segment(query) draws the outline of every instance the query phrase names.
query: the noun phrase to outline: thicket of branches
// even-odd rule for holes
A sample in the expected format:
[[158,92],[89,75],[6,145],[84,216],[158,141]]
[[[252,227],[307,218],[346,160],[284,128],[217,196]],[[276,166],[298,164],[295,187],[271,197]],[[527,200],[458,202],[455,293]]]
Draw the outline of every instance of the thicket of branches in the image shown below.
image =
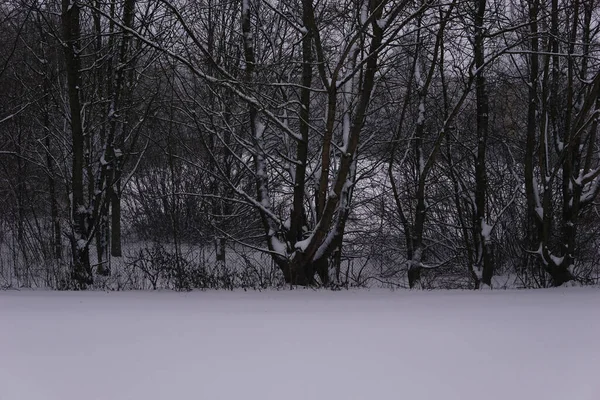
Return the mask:
[[600,111],[599,4],[598,0],[193,0],[2,0],[0,10],[0,286],[42,286],[67,289],[149,287],[265,287],[283,284],[332,286],[373,284],[418,287],[539,287],[599,283],[600,140],[597,134]]

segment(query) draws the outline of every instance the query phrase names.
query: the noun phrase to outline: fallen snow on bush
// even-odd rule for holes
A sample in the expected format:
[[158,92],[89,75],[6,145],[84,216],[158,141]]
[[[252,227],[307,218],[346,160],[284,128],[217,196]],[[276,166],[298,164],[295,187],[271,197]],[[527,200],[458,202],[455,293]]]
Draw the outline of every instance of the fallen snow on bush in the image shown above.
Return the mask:
[[119,292],[107,293],[16,291],[0,292],[0,400],[18,400],[223,399],[242,400],[348,399],[508,400],[561,400],[600,399],[600,290],[571,288],[533,291],[436,292],[341,291],[337,292],[305,290],[254,292]]

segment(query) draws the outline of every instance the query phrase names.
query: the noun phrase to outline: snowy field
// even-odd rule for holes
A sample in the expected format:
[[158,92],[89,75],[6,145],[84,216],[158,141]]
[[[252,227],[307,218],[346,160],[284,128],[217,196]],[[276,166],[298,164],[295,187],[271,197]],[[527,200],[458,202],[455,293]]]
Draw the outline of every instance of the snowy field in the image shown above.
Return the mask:
[[134,400],[224,399],[241,400],[351,399],[506,400],[600,400],[600,290],[571,288],[533,291],[439,292],[340,291],[195,292],[189,293],[157,292],[78,292],[0,291],[0,400]]

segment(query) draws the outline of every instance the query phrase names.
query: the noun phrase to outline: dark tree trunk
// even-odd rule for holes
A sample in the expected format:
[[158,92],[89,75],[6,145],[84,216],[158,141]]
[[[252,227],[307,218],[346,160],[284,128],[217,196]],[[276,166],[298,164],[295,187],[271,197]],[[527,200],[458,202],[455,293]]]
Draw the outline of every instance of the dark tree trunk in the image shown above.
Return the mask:
[[[524,165],[526,200],[527,198],[525,247],[526,245],[526,250],[535,250],[539,244],[537,231],[542,222],[538,210],[541,206],[535,180],[534,175],[535,152],[536,148],[538,100],[539,54],[538,20],[539,4],[539,0],[535,0],[529,3],[529,32],[531,36],[530,42],[529,73],[529,82],[527,128]],[[530,255],[523,258],[525,263],[523,269],[529,273],[529,271],[533,272],[535,268],[535,264],[539,261]]]
[[486,218],[487,171],[486,159],[489,119],[489,111],[486,81],[483,69],[485,61],[484,34],[484,18],[486,7],[486,0],[475,0],[477,9],[475,16],[475,37],[474,45],[475,65],[477,72],[475,80],[476,91],[477,127],[477,152],[475,164],[475,177],[476,181],[475,198],[476,211],[474,217],[475,241],[477,253],[477,263],[482,269],[482,283],[491,286],[491,281],[493,274],[493,261],[491,251],[491,240]]
[[110,200],[111,204],[111,227],[110,231],[111,247],[111,255],[114,257],[122,257],[121,225],[121,172],[118,168],[115,172],[117,175]]
[[88,217],[88,211],[85,203],[84,182],[84,150],[85,138],[81,116],[82,110],[80,96],[80,22],[79,17],[80,11],[78,1],[62,0],[62,32],[65,43],[64,50],[67,75],[67,86],[70,111],[70,122],[72,137],[72,171],[71,185],[72,231],[71,237],[72,255],[72,281],[76,288],[83,289],[93,283],[93,279],[89,257],[89,242],[86,224]]

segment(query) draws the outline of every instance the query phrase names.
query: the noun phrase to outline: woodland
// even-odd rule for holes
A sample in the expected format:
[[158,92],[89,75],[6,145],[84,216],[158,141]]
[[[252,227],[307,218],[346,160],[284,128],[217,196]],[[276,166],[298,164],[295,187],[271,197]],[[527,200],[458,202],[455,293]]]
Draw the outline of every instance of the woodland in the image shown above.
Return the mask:
[[600,139],[597,132],[600,113],[600,2],[593,0],[0,0],[0,288],[155,289],[310,287],[519,288],[598,284],[600,280]]

